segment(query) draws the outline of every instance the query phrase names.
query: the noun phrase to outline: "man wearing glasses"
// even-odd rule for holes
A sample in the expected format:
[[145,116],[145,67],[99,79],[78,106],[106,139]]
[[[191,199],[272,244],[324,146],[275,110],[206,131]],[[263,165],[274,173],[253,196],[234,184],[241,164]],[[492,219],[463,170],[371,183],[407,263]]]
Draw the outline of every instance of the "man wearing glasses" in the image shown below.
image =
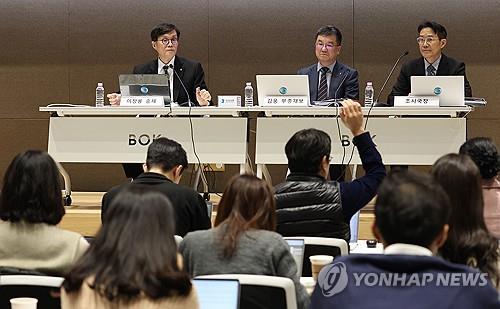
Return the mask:
[[459,76],[464,76],[464,93],[466,97],[472,97],[472,90],[466,76],[465,64],[447,56],[441,52],[445,47],[447,43],[447,32],[444,26],[438,23],[431,21],[425,21],[418,26],[417,30],[418,34],[417,41],[422,57],[408,62],[402,66],[400,74],[388,98],[389,105],[393,105],[394,96],[407,96],[410,92],[410,76],[448,76],[452,75]]
[[297,74],[302,75],[309,75],[310,101],[322,101],[328,99],[336,99],[347,98],[357,100],[359,97],[359,91],[358,72],[354,69],[337,61],[337,58],[341,51],[342,35],[339,29],[330,25],[320,27],[316,34],[315,49],[315,54],[318,60],[318,63],[305,68],[300,69]]
[[[158,58],[145,64],[139,65],[134,67],[133,74],[168,74],[170,81],[170,96],[173,102],[188,106],[188,98],[186,92],[179,81],[180,78],[189,92],[189,97],[193,105],[206,106],[210,104],[211,96],[207,89],[207,86],[204,80],[204,72],[200,63],[183,58],[176,55],[179,43],[180,31],[174,24],[163,23],[156,26],[151,32],[151,41],[153,49],[157,52]],[[120,94],[112,93],[107,96],[111,105],[120,105]]]

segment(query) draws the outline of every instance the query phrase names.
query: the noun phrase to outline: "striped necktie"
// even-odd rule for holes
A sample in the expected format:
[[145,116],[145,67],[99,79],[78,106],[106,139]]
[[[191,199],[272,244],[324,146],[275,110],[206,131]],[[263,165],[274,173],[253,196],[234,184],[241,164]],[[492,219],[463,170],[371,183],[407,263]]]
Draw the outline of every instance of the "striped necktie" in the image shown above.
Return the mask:
[[166,76],[167,76],[167,94],[168,95],[164,96],[164,104],[165,106],[170,105],[171,101],[170,88],[170,76],[168,72],[168,70],[169,66],[165,65],[163,68]]
[[429,65],[427,68],[427,76],[435,76],[436,74],[436,70],[434,66],[433,65]]
[[321,75],[320,80],[320,84],[318,89],[318,93],[317,100],[320,101],[327,99],[328,88],[327,81],[327,76],[326,78],[327,73],[331,70],[327,67],[323,67],[320,69]]

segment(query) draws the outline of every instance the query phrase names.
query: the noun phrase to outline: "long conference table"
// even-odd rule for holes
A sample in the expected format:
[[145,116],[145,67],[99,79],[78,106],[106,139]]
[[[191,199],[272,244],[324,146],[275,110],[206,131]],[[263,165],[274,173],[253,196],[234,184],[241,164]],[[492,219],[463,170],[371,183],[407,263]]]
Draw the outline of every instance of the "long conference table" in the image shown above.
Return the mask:
[[[177,140],[187,152],[188,162],[196,164],[217,163],[240,165],[240,174],[249,170],[248,153],[249,119],[250,115],[256,116],[255,164],[258,177],[266,176],[266,164],[287,164],[284,147],[289,138],[298,130],[306,128],[317,128],[326,132],[332,137],[332,163],[347,163],[352,155],[351,164],[356,165],[360,163],[357,151],[353,151],[352,136],[338,116],[339,110],[334,107],[253,107],[222,108],[218,107],[171,107],[150,108],[132,107],[49,106],[38,108],[42,112],[50,112],[48,152],[58,163],[143,163],[148,145],[156,138],[162,136]],[[385,164],[398,165],[431,165],[443,154],[455,152],[466,139],[466,115],[473,110],[470,106],[463,107],[416,108],[373,107],[367,120],[368,108],[363,108],[368,129],[381,153]],[[67,192],[71,193],[69,176],[60,165],[61,171],[65,179]]]

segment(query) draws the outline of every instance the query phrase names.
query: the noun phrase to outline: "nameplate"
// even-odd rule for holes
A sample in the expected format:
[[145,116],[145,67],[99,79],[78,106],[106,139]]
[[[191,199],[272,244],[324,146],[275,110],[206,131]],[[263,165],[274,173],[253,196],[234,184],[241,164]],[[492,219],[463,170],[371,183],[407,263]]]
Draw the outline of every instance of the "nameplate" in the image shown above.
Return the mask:
[[439,97],[437,96],[395,96],[394,99],[394,106],[397,107],[439,107]]
[[295,106],[308,106],[309,100],[307,96],[267,96],[265,97],[264,98],[264,102],[259,102],[260,107],[261,106],[288,106],[286,107]]
[[218,107],[241,107],[241,96],[235,95],[221,95],[223,96],[218,96]]
[[163,96],[122,96],[120,102],[120,106],[129,107],[163,107],[164,105],[164,101]]

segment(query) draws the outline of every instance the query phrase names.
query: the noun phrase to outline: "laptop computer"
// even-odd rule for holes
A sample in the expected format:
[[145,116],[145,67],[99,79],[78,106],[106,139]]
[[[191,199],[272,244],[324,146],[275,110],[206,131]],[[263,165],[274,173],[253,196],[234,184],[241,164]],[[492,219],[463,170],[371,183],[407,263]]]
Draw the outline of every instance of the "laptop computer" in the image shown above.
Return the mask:
[[163,74],[120,74],[119,79],[120,91],[123,96],[163,96],[165,104],[169,104],[171,101],[169,88],[167,85],[169,79],[167,75]]
[[302,276],[302,272],[303,262],[305,250],[305,243],[304,239],[286,239],[287,242],[290,248],[290,251],[297,265],[297,272],[300,278]]
[[228,279],[196,278],[192,280],[192,282],[196,289],[199,303],[200,305],[200,309],[239,309],[240,291],[240,284],[238,280],[234,279]]
[[262,106],[266,96],[301,96],[308,97],[304,105],[308,106],[310,101],[309,84],[308,75],[256,75],[258,101],[258,105]]
[[411,76],[411,95],[418,96],[439,96],[439,105],[442,107],[446,107],[465,106],[464,89],[464,76]]

